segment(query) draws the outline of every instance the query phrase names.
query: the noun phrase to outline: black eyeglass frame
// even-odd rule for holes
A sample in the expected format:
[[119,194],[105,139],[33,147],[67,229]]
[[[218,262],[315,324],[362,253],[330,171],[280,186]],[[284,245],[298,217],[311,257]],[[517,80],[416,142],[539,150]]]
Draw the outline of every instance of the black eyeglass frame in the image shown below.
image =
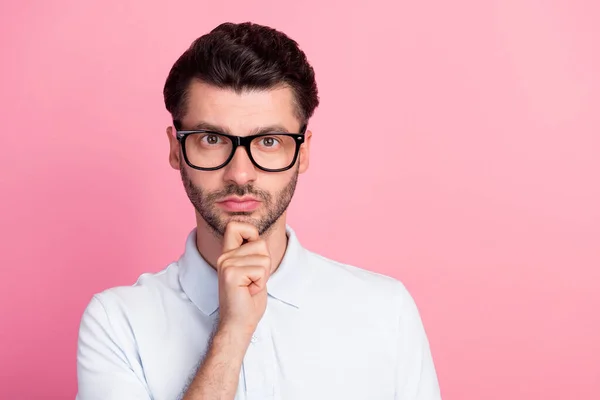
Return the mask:
[[[255,167],[266,172],[282,172],[290,169],[296,163],[301,145],[305,140],[305,134],[307,127],[305,123],[301,128],[299,133],[275,132],[264,133],[248,136],[238,136],[226,134],[220,132],[208,130],[176,130],[176,137],[181,146],[185,162],[191,168],[203,171],[212,171],[220,169],[226,166],[233,158],[238,147],[244,147],[249,158]],[[232,143],[232,148],[229,157],[220,166],[206,168],[194,165],[189,161],[186,150],[185,144],[187,136],[199,133],[206,133],[218,135],[229,138]],[[251,142],[256,138],[275,135],[281,135],[290,137],[294,139],[296,145],[293,159],[287,167],[276,169],[265,168],[259,165],[253,157],[250,147]]]

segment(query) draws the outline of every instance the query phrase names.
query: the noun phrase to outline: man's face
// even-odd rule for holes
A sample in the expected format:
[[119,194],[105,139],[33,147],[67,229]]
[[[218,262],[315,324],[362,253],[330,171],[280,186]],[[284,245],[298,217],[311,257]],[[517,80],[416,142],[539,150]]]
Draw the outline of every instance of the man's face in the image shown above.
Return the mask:
[[[296,165],[284,172],[264,172],[253,165],[244,147],[238,147],[231,161],[223,168],[213,171],[201,171],[189,167],[183,159],[180,146],[174,137],[174,133],[169,127],[168,134],[171,146],[170,162],[173,167],[180,170],[185,190],[197,213],[217,236],[223,236],[227,223],[233,220],[253,223],[261,235],[268,231],[284,215],[293,196],[298,176],[308,168],[308,155],[311,133],[307,131],[305,142],[301,147]],[[238,94],[228,89],[220,89],[194,80],[190,85],[187,112],[181,122],[183,130],[190,130],[201,124],[219,132],[242,136],[252,135],[262,128],[274,126],[292,133],[299,132],[300,124],[294,112],[293,93],[289,88],[279,88],[266,91],[255,91]]]

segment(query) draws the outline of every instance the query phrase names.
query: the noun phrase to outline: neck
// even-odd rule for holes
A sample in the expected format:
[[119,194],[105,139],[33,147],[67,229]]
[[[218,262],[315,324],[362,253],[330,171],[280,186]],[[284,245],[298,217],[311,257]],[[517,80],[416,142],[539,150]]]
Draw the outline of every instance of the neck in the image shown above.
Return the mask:
[[[198,250],[201,255],[209,265],[216,269],[217,263],[217,259],[221,256],[223,245],[223,238],[215,234],[213,230],[209,227],[201,216],[196,215],[197,225],[197,230],[196,245]],[[267,232],[262,235],[262,239],[266,241],[271,257],[272,265],[271,274],[275,272],[279,266],[284,256],[287,246],[287,238],[285,222],[285,213]]]

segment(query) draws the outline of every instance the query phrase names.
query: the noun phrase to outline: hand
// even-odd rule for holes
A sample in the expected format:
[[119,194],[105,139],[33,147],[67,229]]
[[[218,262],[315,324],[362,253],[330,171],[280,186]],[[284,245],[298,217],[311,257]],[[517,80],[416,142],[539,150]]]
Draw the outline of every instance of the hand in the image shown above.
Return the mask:
[[219,329],[230,329],[234,332],[251,337],[265,311],[267,302],[267,293],[266,284],[271,272],[271,258],[266,242],[260,238],[258,231],[254,225],[233,221],[227,225],[224,236],[223,252],[217,261],[220,312]]

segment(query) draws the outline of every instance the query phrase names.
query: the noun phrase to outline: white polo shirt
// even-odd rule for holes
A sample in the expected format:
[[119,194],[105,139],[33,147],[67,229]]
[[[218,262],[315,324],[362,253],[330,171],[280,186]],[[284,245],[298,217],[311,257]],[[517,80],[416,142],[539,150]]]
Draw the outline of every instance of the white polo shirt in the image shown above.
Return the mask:
[[[386,400],[436,400],[441,398],[435,369],[426,335],[415,303],[403,285],[395,279],[327,259],[302,247],[292,229],[287,226],[288,244],[282,263],[267,283],[268,297],[267,308],[247,350],[241,370],[236,400],[331,400],[335,399]],[[94,296],[85,310],[80,325],[77,360],[78,400],[178,400],[206,351],[218,313],[218,285],[216,272],[200,255],[196,246],[196,229],[188,235],[184,254],[162,271],[154,274],[143,274],[133,286],[111,288]]]

